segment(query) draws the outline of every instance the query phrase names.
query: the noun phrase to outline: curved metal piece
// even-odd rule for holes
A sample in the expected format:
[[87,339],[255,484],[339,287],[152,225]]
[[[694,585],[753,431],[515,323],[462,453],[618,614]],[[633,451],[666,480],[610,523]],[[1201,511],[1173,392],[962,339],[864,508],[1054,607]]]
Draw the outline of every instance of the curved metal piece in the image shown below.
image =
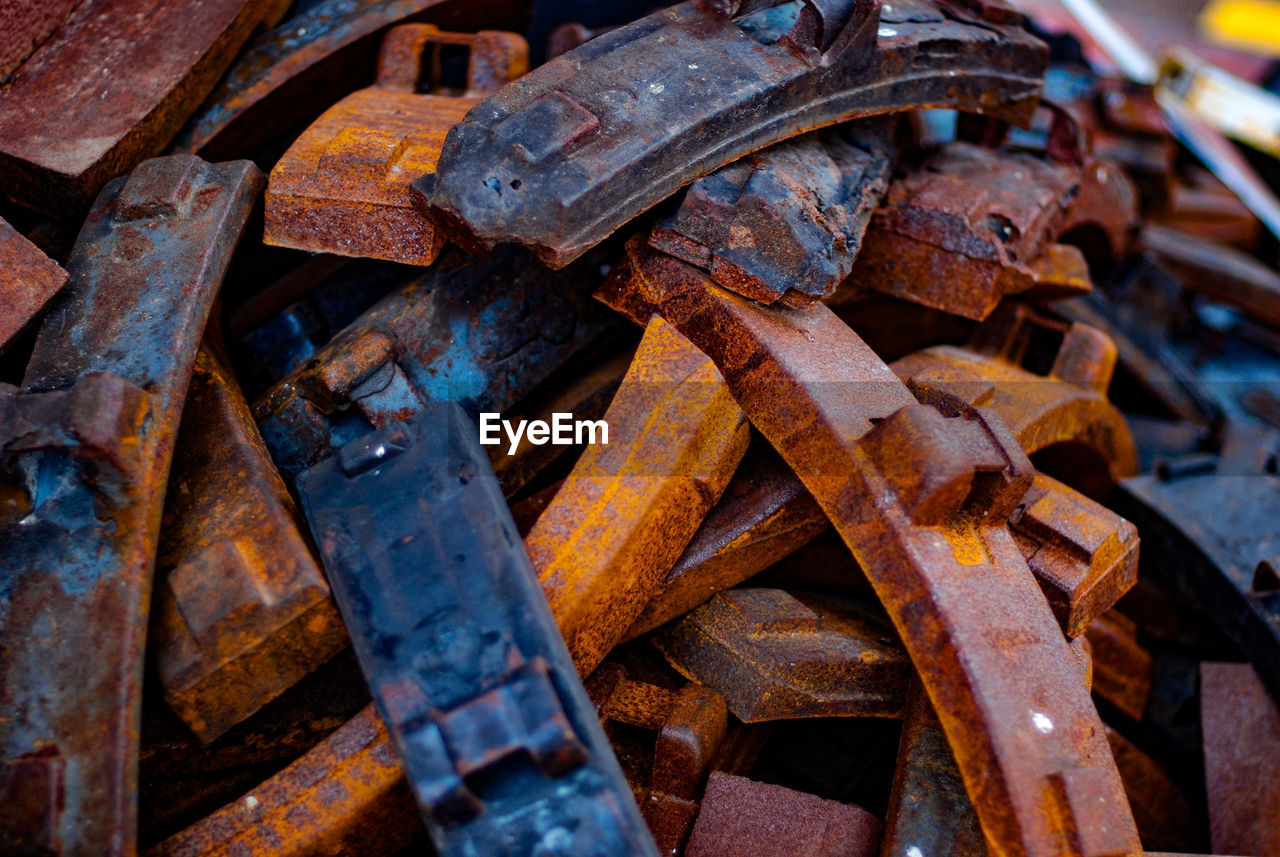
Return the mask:
[[919,107],[947,107],[1026,122],[1036,107],[1047,53],[1043,45],[1016,25],[959,21],[944,7],[914,1],[882,14],[879,0],[773,2],[735,19],[740,3],[690,0],[607,33],[541,66],[476,108],[448,134],[436,173],[414,182],[422,204],[453,239],[475,252],[508,241],[530,247],[547,264],[561,268],[631,219],[693,180],[755,150],[803,132],[848,119]]
[[107,184],[82,230],[68,264],[70,284],[56,300],[41,328],[21,390],[0,390],[0,564],[0,780],[0,794],[24,794],[24,800],[0,804],[0,850],[64,855],[130,856],[135,850],[137,761],[144,644],[157,539],[169,467],[188,382],[213,301],[264,180],[249,162],[210,165],[190,155],[145,161],[127,178]]
[[951,419],[921,404],[865,344],[822,304],[805,311],[756,305],[720,289],[684,263],[650,255],[634,239],[598,296],[640,322],[661,313],[716,362],[753,425],[777,448],[818,501],[872,582],[917,669],[939,716],[988,839],[1005,855],[1102,857],[1138,853],[1142,848],[1096,711],[1080,679],[1080,670],[1006,523],[1032,482],[1031,465],[1003,422],[991,411],[970,409]]

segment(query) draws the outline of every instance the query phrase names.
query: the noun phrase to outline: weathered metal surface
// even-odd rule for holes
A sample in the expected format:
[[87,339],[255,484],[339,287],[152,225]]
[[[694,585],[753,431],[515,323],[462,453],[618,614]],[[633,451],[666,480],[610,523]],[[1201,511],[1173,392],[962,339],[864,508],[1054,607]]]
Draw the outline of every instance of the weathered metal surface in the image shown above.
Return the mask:
[[9,75],[18,68],[42,44],[61,27],[81,0],[10,0],[0,12],[5,24],[0,33],[0,80],[7,82]]
[[916,857],[920,855],[946,855],[950,857],[985,857],[988,853],[985,839],[942,727],[927,696],[918,685],[913,690],[906,710],[893,783],[879,857]]
[[1062,470],[1072,473],[1074,486],[1087,489],[1137,474],[1136,451],[1124,417],[1105,397],[1117,359],[1116,347],[1106,334],[1085,324],[1066,324],[1043,317],[1023,305],[1006,305],[976,330],[967,347],[941,346],[929,348],[893,363],[893,369],[919,399],[952,412],[965,406],[989,407],[998,412],[1030,456],[1055,451]]
[[1189,852],[1204,848],[1199,828],[1201,821],[1186,796],[1160,764],[1113,729],[1107,726],[1106,735],[1125,787],[1126,793],[1145,847],[1172,851]]
[[1114,501],[1116,510],[1135,523],[1143,535],[1142,573],[1166,582],[1215,619],[1223,631],[1254,661],[1265,683],[1280,694],[1280,608],[1275,597],[1280,591],[1280,524],[1274,510],[1280,507],[1280,479],[1260,464],[1252,469],[1226,467],[1223,458],[1202,455],[1171,462],[1160,474],[1141,476],[1122,482]]
[[1040,298],[1062,298],[1090,288],[1069,266],[1037,264],[1058,237],[1087,226],[1101,230],[1114,257],[1121,258],[1137,222],[1137,193],[1119,168],[1080,154],[1081,163],[1070,163],[1018,152],[990,149],[958,141],[929,156],[919,168],[891,185],[883,207],[875,214],[845,288],[876,290],[979,321],[987,317],[1004,297],[1025,292]]
[[524,541],[561,632],[580,671],[587,675],[620,640],[651,598],[725,488],[747,447],[750,432],[745,418],[713,363],[668,323],[656,318],[649,324],[632,364],[604,417],[609,432],[608,443],[589,444],[561,488]]
[[[383,40],[375,85],[358,91],[337,102],[310,125],[272,168],[266,193],[264,243],[309,251],[375,258],[418,265],[430,265],[440,252],[445,239],[430,220],[412,207],[409,182],[424,174],[433,172],[448,130],[476,104],[528,70],[527,45],[518,34],[486,30],[477,34],[445,33],[430,24],[406,24],[392,29]],[[439,52],[447,48],[467,49],[470,53],[465,91],[453,95],[440,78]]]
[[422,825],[397,756],[384,725],[373,705],[368,706],[325,740],[276,775],[232,803],[147,851],[145,857],[314,857],[385,857],[406,846]]
[[67,281],[67,273],[4,220],[0,218],[0,350],[33,320]]
[[1078,667],[1006,524],[1033,479],[1031,465],[1000,419],[989,411],[970,409],[953,419],[921,404],[860,339],[821,304],[806,310],[759,306],[726,292],[682,262],[650,253],[635,240],[598,295],[608,304],[641,322],[659,312],[715,361],[752,424],[778,449],[831,519],[876,588],[936,707],[987,836],[1006,855],[1137,853],[1138,838],[1094,708],[1079,678]]
[[[585,367],[565,366],[556,375],[570,375],[566,378],[551,377],[545,385],[503,415],[508,420],[540,420],[552,425],[556,413],[572,414],[575,420],[602,420],[635,355],[634,347],[618,353],[592,361]],[[571,448],[565,445],[530,442],[527,430],[516,445],[514,453],[510,452],[509,440],[490,448],[490,458],[505,495],[512,497]]]
[[1151,654],[1139,644],[1137,637],[1137,625],[1122,614],[1111,611],[1093,621],[1084,634],[1089,643],[1094,667],[1093,692],[1136,723],[1143,719],[1152,687],[1153,660]]
[[1138,576],[1139,541],[1137,528],[1105,507],[1045,475],[1037,473],[1033,485],[1010,520],[1010,526],[1028,564],[1066,636],[1072,639],[1083,634],[1133,586]]
[[134,850],[139,708],[150,583],[169,464],[190,374],[210,308],[263,179],[249,162],[209,165],[192,156],[153,159],[105,188],[82,230],[68,264],[70,284],[54,302],[40,330],[21,390],[4,390],[0,462],[5,500],[0,517],[0,710],[0,793],[23,797],[0,805],[0,850],[76,855],[129,855]]
[[530,853],[553,849],[567,855],[657,855],[557,629],[470,419],[454,403],[438,403],[414,421],[394,424],[348,446],[298,479],[299,492],[357,654],[406,771],[436,849],[441,855]]
[[1268,855],[1280,852],[1280,784],[1274,775],[1280,762],[1280,709],[1251,665],[1207,662],[1200,665],[1201,721],[1203,732],[1206,792],[1208,799],[1211,846],[1216,853]]
[[786,788],[720,772],[712,772],[686,852],[686,857],[787,857],[804,854],[808,857],[872,857],[877,853],[882,827],[880,820],[862,808]]
[[53,37],[43,44],[0,90],[0,190],[23,205],[55,216],[81,212],[107,181],[128,171],[141,161],[160,153],[192,110],[211,89],[255,27],[279,12],[280,0],[167,0],[141,14],[132,0],[85,0]]
[[833,597],[768,589],[736,589],[722,592],[678,622],[659,631],[652,640],[671,665],[684,676],[719,691],[736,717],[748,723],[785,719],[840,716],[897,718],[902,716],[910,667],[890,627],[871,611],[853,601]]
[[549,271],[522,251],[510,249],[474,260],[454,250],[445,252],[425,274],[372,307],[296,372],[278,383],[254,404],[255,418],[279,468],[292,475],[372,430],[421,412],[430,401],[458,401],[473,418],[481,412],[503,412],[544,380],[559,365],[607,329],[612,320],[590,301],[590,290],[601,277],[594,257],[560,273]]
[[794,475],[769,447],[762,445],[750,448],[718,504],[714,506],[639,617],[632,624],[625,637],[630,638],[653,629],[694,609],[718,592],[752,577],[816,538],[828,526],[826,516]]
[[315,117],[339,98],[373,82],[376,55],[383,35],[396,24],[413,21],[429,22],[446,29],[471,32],[482,27],[520,29],[526,4],[517,0],[495,0],[481,4],[466,0],[320,0],[285,22],[253,39],[175,140],[172,148],[214,159],[253,152],[273,137]]
[[714,691],[693,683],[674,691],[631,678],[619,664],[605,663],[591,675],[587,686],[606,731],[614,741],[611,726],[616,723],[657,732],[650,768],[628,775],[660,854],[680,854],[695,819],[708,774],[722,747],[728,731],[728,710],[722,697]]
[[708,271],[712,280],[737,293],[765,303],[783,302],[800,306],[828,296],[849,275],[873,213],[886,192],[895,158],[893,134],[896,125],[890,119],[874,118],[805,135],[742,158],[691,184],[678,209],[658,224],[650,234],[649,245]]
[[245,402],[228,369],[206,348],[198,356],[172,468],[156,562],[157,578],[149,641],[168,703],[195,734],[207,743],[250,715],[346,646],[347,636],[323,573],[300,532],[298,513],[265,448]]
[[1232,247],[1202,238],[1188,232],[1158,225],[1147,225],[1141,233],[1141,246],[1181,275],[1184,283],[1190,291],[1244,310],[1254,319],[1274,327],[1280,327],[1280,273],[1249,255]]
[[984,22],[920,0],[883,11],[878,0],[752,4],[690,0],[611,31],[543,65],[482,105],[448,134],[436,173],[414,182],[423,202],[450,236],[474,251],[511,241],[532,248],[547,264],[562,267],[631,219],[690,182],[743,155],[802,132],[849,119],[916,107],[947,106],[1025,122],[1034,110],[1046,56],[1044,46],[1016,25]]

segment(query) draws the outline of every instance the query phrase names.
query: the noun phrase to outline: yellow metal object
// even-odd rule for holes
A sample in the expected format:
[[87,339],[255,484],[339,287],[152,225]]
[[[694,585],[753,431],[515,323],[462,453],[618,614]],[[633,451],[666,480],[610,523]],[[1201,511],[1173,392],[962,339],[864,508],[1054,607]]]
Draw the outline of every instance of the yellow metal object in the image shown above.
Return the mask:
[[1208,38],[1225,45],[1269,56],[1280,57],[1280,3],[1273,0],[1211,0],[1202,13],[1200,19],[1201,32]]

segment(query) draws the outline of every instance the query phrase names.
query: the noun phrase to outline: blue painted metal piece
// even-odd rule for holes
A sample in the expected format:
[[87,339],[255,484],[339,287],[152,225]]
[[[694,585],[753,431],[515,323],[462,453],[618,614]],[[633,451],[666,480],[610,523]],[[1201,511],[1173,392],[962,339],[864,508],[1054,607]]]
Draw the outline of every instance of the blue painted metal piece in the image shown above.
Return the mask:
[[478,428],[456,404],[437,402],[412,421],[395,424],[351,444],[298,478],[299,493],[355,649],[440,857],[556,854],[562,857],[657,857],[657,852],[562,639],[486,455],[478,443]]
[[137,758],[144,644],[153,564],[167,475],[182,405],[208,313],[265,177],[248,161],[216,165],[185,155],[149,160],[103,189],[66,265],[71,279],[43,322],[21,389],[0,385],[0,853],[113,856],[135,852]]

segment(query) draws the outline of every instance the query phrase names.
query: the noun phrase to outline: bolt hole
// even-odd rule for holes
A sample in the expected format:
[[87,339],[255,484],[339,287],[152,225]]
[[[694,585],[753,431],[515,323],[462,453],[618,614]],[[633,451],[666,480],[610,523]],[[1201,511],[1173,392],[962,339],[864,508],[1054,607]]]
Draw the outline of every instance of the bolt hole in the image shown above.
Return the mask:
[[522,181],[519,179],[513,179],[510,183],[511,189],[515,190],[519,190],[522,185]]

